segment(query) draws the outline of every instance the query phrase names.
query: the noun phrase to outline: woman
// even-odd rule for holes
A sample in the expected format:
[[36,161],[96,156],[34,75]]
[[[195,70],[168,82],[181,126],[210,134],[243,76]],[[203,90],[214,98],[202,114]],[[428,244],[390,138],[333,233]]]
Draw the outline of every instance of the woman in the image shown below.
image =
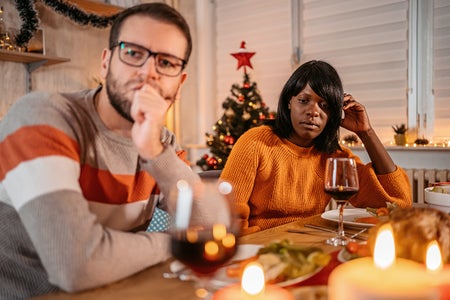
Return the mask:
[[[242,235],[247,234],[318,214],[324,211],[331,197],[324,193],[324,182],[325,162],[328,157],[351,157],[356,159],[360,184],[360,192],[349,201],[352,205],[358,207],[377,207],[386,206],[386,202],[394,203],[401,207],[411,206],[412,200],[408,178],[405,172],[399,167],[395,165],[371,126],[364,106],[356,101],[352,95],[344,93],[341,81],[335,69],[325,61],[313,61],[305,62],[293,73],[284,86],[279,99],[277,116],[274,124],[261,126],[249,130],[239,138],[232,150],[220,178],[233,184],[235,196],[234,205],[242,221]],[[347,148],[339,144],[339,126],[356,133],[367,151],[372,163],[365,164]]]

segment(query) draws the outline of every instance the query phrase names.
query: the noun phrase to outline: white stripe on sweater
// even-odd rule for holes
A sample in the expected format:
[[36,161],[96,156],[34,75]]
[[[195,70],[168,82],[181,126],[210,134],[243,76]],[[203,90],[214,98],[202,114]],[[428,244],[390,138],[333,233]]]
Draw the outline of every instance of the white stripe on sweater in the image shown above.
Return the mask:
[[[7,173],[3,183],[14,207],[18,210],[30,201],[40,196],[57,191],[64,190],[76,191],[81,193],[81,189],[78,180],[80,172],[79,163],[66,157],[60,156],[45,156],[21,163],[14,169]],[[55,174],[54,170],[59,170]]]

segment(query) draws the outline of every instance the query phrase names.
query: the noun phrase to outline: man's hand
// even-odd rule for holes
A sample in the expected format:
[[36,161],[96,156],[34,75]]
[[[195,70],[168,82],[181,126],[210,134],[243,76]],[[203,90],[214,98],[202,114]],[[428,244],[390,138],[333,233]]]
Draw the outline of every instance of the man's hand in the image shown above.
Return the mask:
[[132,129],[132,138],[141,157],[145,159],[152,159],[161,153],[164,148],[160,141],[161,131],[164,125],[167,112],[170,106],[171,102],[163,98],[155,87],[145,84],[142,88],[135,93],[131,109],[131,115],[135,122],[134,123]]

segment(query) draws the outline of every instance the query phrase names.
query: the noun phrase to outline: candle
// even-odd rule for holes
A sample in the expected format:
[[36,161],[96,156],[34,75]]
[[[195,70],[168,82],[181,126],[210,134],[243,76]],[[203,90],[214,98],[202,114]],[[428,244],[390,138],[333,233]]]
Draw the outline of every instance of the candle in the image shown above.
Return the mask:
[[234,284],[221,289],[213,295],[212,300],[295,300],[292,294],[283,288],[273,285],[265,285],[264,271],[261,265],[257,262],[253,262],[248,264],[244,270],[241,282],[241,284]]
[[330,300],[339,300],[343,299],[347,300],[370,299],[396,300],[439,299],[439,293],[436,288],[432,286],[432,278],[422,265],[413,261],[404,259],[395,259],[395,247],[391,225],[387,224],[380,228],[376,241],[373,259],[368,257],[356,259],[345,263],[339,266],[330,274],[329,283],[328,296]]
[[177,212],[175,218],[175,227],[178,229],[184,229],[188,228],[191,214],[191,208],[193,201],[193,192],[191,188],[187,182],[183,180],[179,180],[177,183],[178,194],[177,203]]
[[442,258],[440,248],[436,240],[430,242],[427,248],[426,259],[426,266],[428,271],[432,277],[432,282],[434,286],[436,286],[440,294],[440,299],[443,300],[450,299],[450,266],[443,268]]

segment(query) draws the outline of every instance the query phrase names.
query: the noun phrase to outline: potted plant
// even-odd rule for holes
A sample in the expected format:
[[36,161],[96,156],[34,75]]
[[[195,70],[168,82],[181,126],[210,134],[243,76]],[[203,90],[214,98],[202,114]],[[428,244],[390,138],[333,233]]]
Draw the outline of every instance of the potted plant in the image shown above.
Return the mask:
[[395,143],[396,145],[403,146],[407,144],[407,128],[405,124],[400,124],[402,125],[398,125],[392,126],[392,127],[395,133],[394,137]]

